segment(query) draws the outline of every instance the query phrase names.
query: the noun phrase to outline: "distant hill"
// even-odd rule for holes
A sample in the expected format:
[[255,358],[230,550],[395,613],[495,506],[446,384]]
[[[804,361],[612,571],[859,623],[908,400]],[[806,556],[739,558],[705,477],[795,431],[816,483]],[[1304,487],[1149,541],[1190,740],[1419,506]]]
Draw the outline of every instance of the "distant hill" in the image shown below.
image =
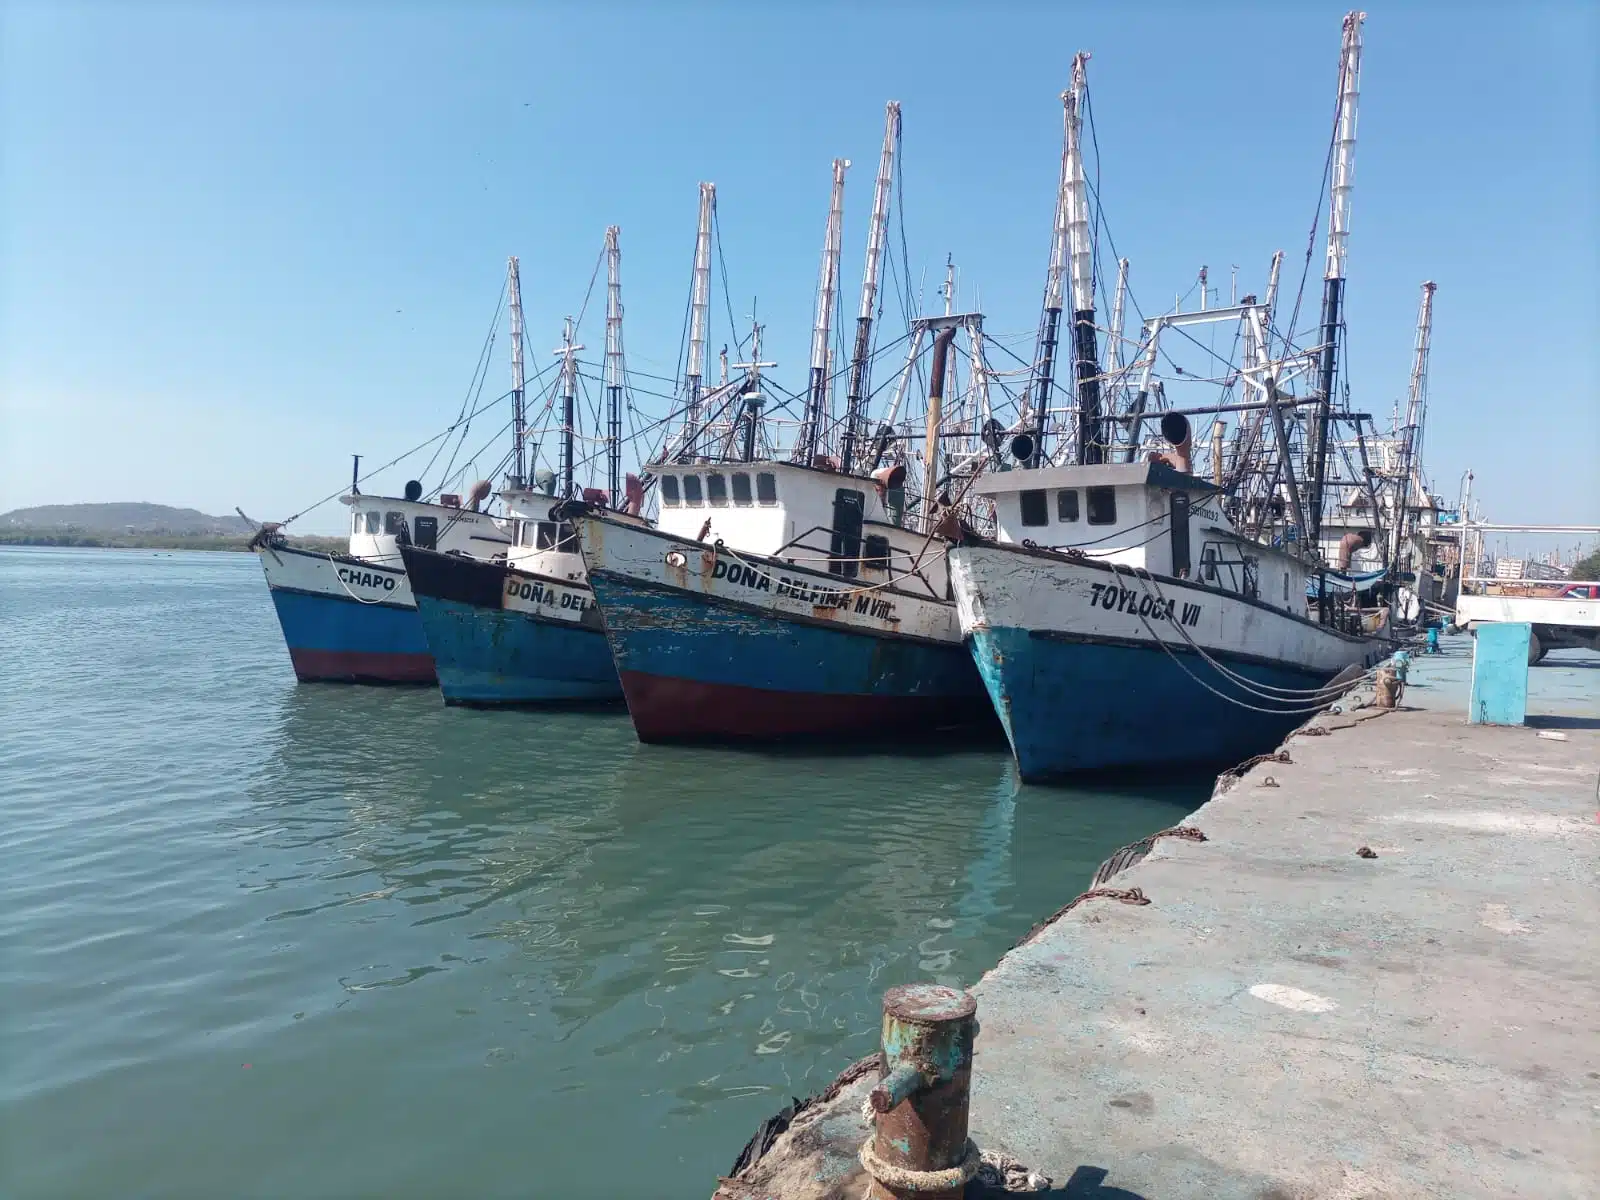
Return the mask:
[[49,505],[19,509],[0,515],[0,531],[15,530],[77,532],[114,535],[137,534],[248,537],[255,529],[237,516],[212,516],[196,510],[143,502]]

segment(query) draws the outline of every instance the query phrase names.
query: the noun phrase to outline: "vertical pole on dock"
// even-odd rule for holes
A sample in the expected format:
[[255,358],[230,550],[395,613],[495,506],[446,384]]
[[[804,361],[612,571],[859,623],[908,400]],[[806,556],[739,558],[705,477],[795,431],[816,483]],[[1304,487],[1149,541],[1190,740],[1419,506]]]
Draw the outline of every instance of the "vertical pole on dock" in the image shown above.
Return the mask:
[[968,1136],[969,1102],[974,1040],[977,1032],[976,1001],[968,993],[940,985],[914,984],[890,989],[884,996],[882,1034],[883,1076],[868,1098],[874,1113],[874,1136],[863,1145],[860,1158],[872,1181],[867,1195],[870,1200],[958,1200],[979,1166],[979,1152]]

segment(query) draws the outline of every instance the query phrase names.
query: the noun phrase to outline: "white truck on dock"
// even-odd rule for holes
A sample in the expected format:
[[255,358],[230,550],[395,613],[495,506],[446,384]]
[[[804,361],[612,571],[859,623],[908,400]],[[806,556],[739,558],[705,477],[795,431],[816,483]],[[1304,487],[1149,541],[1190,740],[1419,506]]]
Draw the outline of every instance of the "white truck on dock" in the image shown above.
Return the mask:
[[1482,560],[1472,549],[1484,532],[1587,534],[1600,533],[1600,527],[1483,525],[1474,523],[1465,529],[1463,537],[1463,573],[1456,604],[1455,625],[1469,632],[1487,623],[1524,622],[1532,626],[1528,658],[1530,664],[1540,661],[1553,648],[1586,648],[1600,650],[1600,581],[1559,579],[1553,580],[1525,578],[1514,581],[1466,569]]

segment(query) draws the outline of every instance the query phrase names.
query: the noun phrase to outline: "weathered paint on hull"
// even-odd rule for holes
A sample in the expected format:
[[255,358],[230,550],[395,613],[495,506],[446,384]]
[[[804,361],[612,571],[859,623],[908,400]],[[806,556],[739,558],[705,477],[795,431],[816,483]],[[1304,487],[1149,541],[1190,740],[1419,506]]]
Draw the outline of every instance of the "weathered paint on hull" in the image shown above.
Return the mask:
[[416,608],[364,603],[346,597],[314,594],[274,587],[271,593],[297,679],[303,682],[401,683],[431,684],[437,676]]
[[[971,633],[972,653],[1011,743],[1023,781],[1032,782],[1072,773],[1115,768],[1234,763],[1272,749],[1311,714],[1258,713],[1212,694],[1183,668],[1220,690],[1258,708],[1272,703],[1227,682],[1193,653],[1176,651],[1177,660],[1159,647],[1062,639],[1013,628],[978,628]],[[1311,689],[1325,684],[1330,676],[1257,663],[1231,662],[1229,668],[1256,683],[1281,688]]]
[[407,546],[402,551],[426,638],[436,663],[441,691],[448,704],[507,705],[619,700],[622,692],[591,591],[582,582],[548,579],[495,562],[435,553]]
[[506,705],[622,699],[622,691],[603,632],[543,620],[529,615],[433,598],[418,592],[417,603],[428,645],[432,650],[443,697],[448,704]]
[[969,654],[960,643],[942,644],[784,618],[775,612],[718,603],[690,592],[648,585],[591,569],[590,578],[605,617],[607,633],[634,725],[641,741],[786,740],[825,737],[857,739],[932,734],[952,726],[993,728],[993,713]]

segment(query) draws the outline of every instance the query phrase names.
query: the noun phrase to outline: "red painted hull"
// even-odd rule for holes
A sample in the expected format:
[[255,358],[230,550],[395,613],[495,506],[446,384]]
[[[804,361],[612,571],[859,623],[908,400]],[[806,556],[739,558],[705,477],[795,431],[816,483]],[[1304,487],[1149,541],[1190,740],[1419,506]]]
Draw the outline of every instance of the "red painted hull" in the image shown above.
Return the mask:
[[680,679],[622,670],[619,677],[639,740],[646,743],[727,740],[871,739],[888,735],[932,737],[951,727],[991,726],[995,722],[987,697],[922,697],[796,693]]
[[335,681],[340,682],[430,684],[438,682],[432,655],[408,653],[316,650],[290,648],[290,656],[297,679],[302,682]]

